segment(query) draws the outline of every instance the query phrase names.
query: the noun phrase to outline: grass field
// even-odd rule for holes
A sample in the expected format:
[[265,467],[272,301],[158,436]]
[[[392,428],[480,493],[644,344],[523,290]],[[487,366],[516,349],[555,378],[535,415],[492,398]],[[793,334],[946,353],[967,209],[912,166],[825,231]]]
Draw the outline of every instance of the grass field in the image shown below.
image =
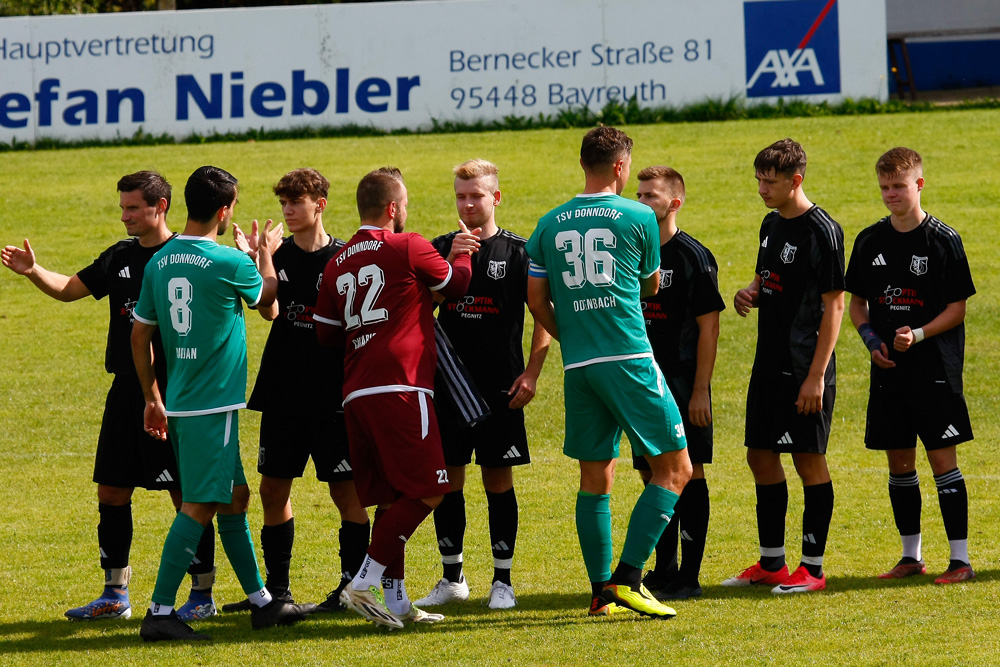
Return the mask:
[[[978,292],[969,304],[966,389],[977,440],[961,448],[960,461],[970,492],[970,552],[979,577],[975,583],[936,588],[929,577],[893,582],[873,578],[898,558],[899,546],[887,498],[885,458],[862,447],[868,370],[865,351],[846,319],[838,347],[838,401],[829,458],[837,497],[825,567],[830,579],[825,593],[776,599],[766,590],[722,589],[718,582],[752,563],[757,554],[753,487],[742,449],[743,403],[756,334],[755,315],[743,321],[729,308],[722,315],[720,348],[714,383],[716,458],[708,472],[713,514],[702,578],[704,598],[678,604],[674,621],[590,620],[585,614],[588,586],[573,523],[577,465],[561,455],[562,417],[561,372],[557,350],[548,358],[538,397],[527,409],[533,464],[515,474],[522,519],[513,575],[519,604],[512,612],[494,612],[478,604],[488,588],[492,567],[483,494],[470,470],[465,563],[475,600],[445,609],[447,623],[393,634],[378,632],[354,615],[310,619],[292,628],[251,633],[246,615],[217,617],[198,626],[215,636],[211,645],[144,646],[137,632],[152,589],[162,542],[173,514],[165,494],[136,492],[131,595],[137,617],[125,622],[73,625],[62,613],[99,593],[93,454],[109,379],[103,371],[107,302],[55,303],[6,269],[0,269],[0,463],[4,478],[0,494],[0,665],[156,664],[160,665],[383,664],[707,664],[988,665],[998,663],[1000,512],[994,500],[1000,493],[1000,403],[993,391],[1000,363],[1000,272],[996,247],[1000,142],[1000,111],[986,110],[809,119],[626,127],[635,141],[634,170],[653,163],[669,163],[685,175],[689,196],[678,222],[712,249],[720,263],[720,287],[726,301],[752,278],[758,226],[764,212],[750,166],[757,149],[788,135],[801,142],[811,158],[804,191],[843,224],[849,250],[858,231],[884,215],[872,166],[886,148],[904,144],[922,152],[925,163],[924,207],[962,233]],[[45,267],[72,275],[122,235],[114,183],[124,172],[157,168],[176,186],[171,228],[184,224],[183,183],[202,163],[223,166],[241,179],[237,222],[281,216],[269,187],[286,171],[306,164],[320,169],[332,182],[326,229],[346,239],[357,225],[353,194],[359,177],[374,167],[394,163],[404,171],[410,192],[409,229],[431,238],[455,225],[450,167],[470,157],[486,157],[500,165],[504,200],[498,215],[501,225],[527,237],[539,215],[576,193],[583,184],[577,159],[581,130],[523,132],[22,152],[0,155],[0,244],[19,244],[28,237]],[[335,582],[338,518],[323,486],[307,475],[292,491],[298,531],[291,585],[297,599],[320,601]],[[923,487],[925,559],[933,573],[945,569],[948,553],[929,466],[918,458]],[[407,585],[416,599],[441,575],[430,521],[409,541]],[[642,485],[623,460],[613,496],[616,550],[620,549],[628,513]],[[799,556],[801,487],[791,482],[787,543],[791,563]],[[254,489],[258,415],[247,412],[241,422],[244,459]],[[238,600],[242,593],[219,545],[217,603]],[[248,316],[252,381],[266,335],[266,323]],[[254,500],[249,521],[255,535],[261,524],[259,502]]]

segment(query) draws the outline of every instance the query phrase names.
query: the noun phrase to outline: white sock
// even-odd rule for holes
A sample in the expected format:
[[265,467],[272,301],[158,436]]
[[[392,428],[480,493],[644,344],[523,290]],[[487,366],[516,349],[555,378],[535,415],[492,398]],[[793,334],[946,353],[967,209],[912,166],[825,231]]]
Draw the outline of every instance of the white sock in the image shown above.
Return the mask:
[[273,599],[267,588],[262,588],[261,590],[248,595],[248,598],[252,604],[258,607],[262,607],[270,603]]
[[386,605],[392,613],[401,615],[407,613],[411,607],[411,603],[406,592],[404,581],[401,579],[394,579],[382,577],[382,584]]
[[365,559],[357,574],[354,578],[351,585],[354,590],[367,590],[371,586],[380,586],[382,576],[387,566],[382,564],[366,555]]
[[901,536],[902,546],[902,556],[912,558],[918,561],[922,560],[922,542],[921,533],[916,533],[918,534]]
[[170,605],[164,605],[153,602],[149,608],[151,612],[154,616],[169,616],[174,609],[174,606]]
[[962,540],[955,540],[949,541],[949,544],[951,552],[950,559],[952,560],[961,561],[962,563],[969,564],[970,562],[968,554],[968,542],[967,538]]

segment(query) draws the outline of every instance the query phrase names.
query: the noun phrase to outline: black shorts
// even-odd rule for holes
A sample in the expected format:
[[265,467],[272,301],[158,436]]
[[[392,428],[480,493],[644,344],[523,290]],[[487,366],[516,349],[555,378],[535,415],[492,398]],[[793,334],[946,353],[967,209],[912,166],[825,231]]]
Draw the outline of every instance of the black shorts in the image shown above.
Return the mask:
[[179,473],[171,440],[161,441],[144,432],[143,421],[145,399],[137,379],[121,379],[116,376],[107,396],[98,443],[93,476],[93,481],[98,484],[123,488],[141,487],[151,490],[180,489]]
[[865,444],[868,449],[881,450],[915,448],[918,436],[927,451],[945,448],[973,440],[973,436],[968,409],[963,395],[945,391],[907,394],[899,393],[870,393],[866,421]]
[[[332,412],[332,418],[316,416],[323,413],[315,411],[302,411],[294,413],[263,412],[261,416],[257,469],[260,474],[281,479],[295,479],[303,476],[308,460],[312,457],[316,471],[317,479],[322,482],[339,482],[353,480],[353,475],[343,412]],[[302,417],[303,412],[307,418]]]
[[491,405],[492,414],[484,420],[471,427],[466,427],[444,417],[440,421],[441,438],[446,465],[458,467],[470,464],[474,450],[477,464],[482,467],[491,468],[499,468],[525,465],[531,462],[524,423],[524,414],[522,409],[513,410],[505,406]]
[[[667,385],[678,406],[681,416],[687,440],[687,448],[691,463],[696,464],[711,464],[713,457],[713,424],[703,427],[694,426],[689,420],[688,406],[691,399],[694,378],[677,376],[665,376]],[[649,462],[643,457],[639,456],[633,456],[633,468],[637,470],[650,470]]]
[[772,376],[764,378],[751,376],[747,396],[745,430],[745,446],[749,448],[768,450],[778,453],[826,453],[830,433],[836,393],[836,385],[825,385],[821,411],[808,415],[797,414],[796,403],[801,384],[790,376]]

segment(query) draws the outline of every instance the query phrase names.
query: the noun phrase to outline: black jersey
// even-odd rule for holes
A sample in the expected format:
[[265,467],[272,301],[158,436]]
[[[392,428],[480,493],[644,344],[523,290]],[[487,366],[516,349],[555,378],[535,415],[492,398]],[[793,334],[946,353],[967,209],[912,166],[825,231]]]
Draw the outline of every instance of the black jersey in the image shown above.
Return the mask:
[[343,353],[319,344],[313,317],[325,266],[346,242],[331,236],[326,247],[307,253],[294,243],[293,236],[285,237],[273,256],[274,268],[278,278],[277,298],[280,311],[271,326],[252,393],[247,408],[258,411],[327,408],[340,411],[343,381]]
[[[120,241],[107,249],[89,266],[75,274],[98,301],[108,295],[110,315],[105,358],[106,372],[138,381],[131,348],[131,336],[133,321],[133,309],[139,298],[146,264],[168,241],[153,247],[143,247],[136,237]],[[161,383],[166,381],[166,361],[158,330],[153,337],[154,361],[157,377]]]
[[964,323],[913,346],[907,352],[896,352],[892,345],[896,330],[901,326],[921,327],[939,315],[949,303],[965,300],[976,292],[960,235],[956,231],[929,214],[916,229],[904,233],[893,229],[889,216],[863,230],[856,239],[846,277],[848,291],[868,301],[871,326],[889,348],[889,359],[897,363],[894,369],[881,369],[872,363],[870,388],[874,391],[897,392],[927,391],[936,387],[946,387],[957,394],[962,392],[965,334]]
[[[465,363],[476,385],[491,406],[506,406],[510,399],[505,393],[524,369],[522,342],[526,300],[528,259],[524,247],[527,240],[501,228],[493,237],[482,240],[480,250],[472,255],[472,278],[465,296],[447,300],[440,305],[438,318],[460,359]],[[456,232],[433,239],[432,244],[444,258],[449,254]]]
[[[758,335],[753,372],[762,376],[785,375],[800,383],[806,378],[814,356],[824,309],[821,294],[845,289],[844,274],[845,259],[842,227],[822,209],[815,205],[797,218],[784,219],[774,210],[765,217],[761,226],[756,272],[762,278],[758,299]],[[827,385],[835,383],[835,355],[831,355],[824,380]]]
[[703,245],[683,231],[678,230],[671,239],[660,247],[660,288],[655,296],[643,299],[642,304],[647,333],[657,362],[666,375],[692,377],[696,369],[697,347],[700,333],[696,318],[711,312],[725,310],[725,304],[718,289],[718,265],[712,253]]

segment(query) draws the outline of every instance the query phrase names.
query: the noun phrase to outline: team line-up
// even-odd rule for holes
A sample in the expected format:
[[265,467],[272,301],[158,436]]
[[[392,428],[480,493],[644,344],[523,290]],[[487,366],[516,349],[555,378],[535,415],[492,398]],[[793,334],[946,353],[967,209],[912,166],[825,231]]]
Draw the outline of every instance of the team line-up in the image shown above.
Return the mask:
[[[42,268],[29,241],[2,249],[2,263],[56,300],[108,297],[110,314],[106,370],[113,374],[97,446],[98,541],[105,586],[100,598],[65,613],[76,621],[130,617],[131,496],[136,487],[167,490],[178,511],[165,540],[153,594],[139,633],[146,641],[210,639],[187,624],[215,615],[215,529],[247,599],[221,606],[223,611],[249,611],[253,629],[296,623],[309,614],[353,610],[381,627],[440,622],[446,617],[424,609],[468,599],[471,591],[463,573],[466,468],[476,456],[486,493],[494,568],[487,604],[497,610],[517,605],[511,574],[519,521],[512,468],[531,462],[522,409],[531,401],[552,338],[559,340],[564,369],[565,453],[581,465],[575,522],[591,589],[589,615],[635,614],[664,620],[677,614],[666,602],[702,595],[699,577],[709,522],[709,493],[705,472],[713,453],[711,390],[721,311],[717,263],[710,250],[677,226],[685,195],[683,176],[668,166],[650,166],[638,172],[638,202],[621,197],[631,173],[632,139],[613,127],[598,127],[584,135],[579,156],[585,179],[582,193],[543,216],[528,240],[498,227],[496,212],[502,198],[496,165],[477,158],[453,168],[459,230],[430,241],[406,231],[408,194],[400,170],[388,166],[363,176],[356,192],[361,227],[346,243],[323,228],[329,181],[312,168],[295,169],[273,186],[291,235],[282,239],[283,225],[233,229],[235,248],[216,242],[232,223],[238,180],[217,166],[196,169],[185,184],[186,224],[179,234],[166,227],[172,187],[155,171],[125,175],[117,184],[127,236],[70,277]],[[880,579],[923,575],[916,441],[924,442],[952,555],[939,585],[974,579],[968,552],[968,498],[956,446],[973,438],[962,386],[966,300],[976,293],[959,233],[921,209],[922,159],[910,148],[892,148],[874,168],[888,215],[859,233],[847,264],[842,227],[803,192],[807,156],[799,144],[786,138],[760,151],[753,163],[760,196],[770,211],[762,220],[754,277],[732,300],[740,317],[759,309],[756,353],[747,393],[745,446],[756,489],[759,560],[722,585],[767,585],[776,595],[824,590],[823,557],[835,500],[825,455],[836,395],[835,347],[845,307],[872,359],[865,446],[886,452],[891,504],[903,555]],[[338,538],[342,575],[324,602],[296,604],[288,580],[295,532],[290,490],[311,457],[342,518]],[[260,575],[246,514],[250,495],[239,452],[239,411],[261,411],[258,459],[266,583]],[[622,433],[626,433],[644,486],[630,517],[624,545],[613,570],[610,495]],[[426,597],[411,601],[404,582],[405,542],[432,512],[443,575]],[[786,565],[785,530],[788,496],[781,454],[790,454],[804,491],[801,561],[793,572]],[[246,399],[247,358],[243,302],[272,323],[250,399]],[[535,321],[527,361],[522,350],[525,303]],[[174,608],[185,573],[192,575],[188,600]],[[655,549],[655,568],[642,575]]]

